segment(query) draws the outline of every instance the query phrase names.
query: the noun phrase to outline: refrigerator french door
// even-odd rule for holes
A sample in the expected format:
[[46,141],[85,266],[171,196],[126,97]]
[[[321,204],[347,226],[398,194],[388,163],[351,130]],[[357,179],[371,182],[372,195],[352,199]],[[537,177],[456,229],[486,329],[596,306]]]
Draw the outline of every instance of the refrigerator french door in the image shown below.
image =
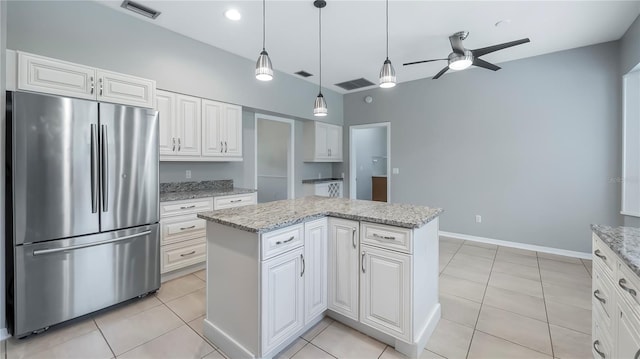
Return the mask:
[[50,326],[156,290],[160,287],[158,175],[158,120],[156,111],[119,105],[30,93],[7,92],[7,252],[7,315],[13,335],[19,337],[40,331]]

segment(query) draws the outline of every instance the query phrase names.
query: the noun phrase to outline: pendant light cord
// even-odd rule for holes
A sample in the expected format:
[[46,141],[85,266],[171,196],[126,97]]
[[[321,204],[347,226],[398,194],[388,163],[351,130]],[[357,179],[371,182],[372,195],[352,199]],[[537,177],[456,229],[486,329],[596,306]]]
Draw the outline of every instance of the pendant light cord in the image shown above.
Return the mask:
[[265,36],[266,31],[266,27],[265,22],[266,24],[265,17],[265,7],[266,0],[263,0],[263,51],[265,51],[265,42],[266,34]]
[[388,52],[389,46],[389,19],[388,12],[389,4],[389,0],[386,0],[386,57],[387,61],[389,59],[388,55],[389,51]]
[[322,29],[321,12],[321,8],[319,8],[319,91],[321,94],[322,74]]

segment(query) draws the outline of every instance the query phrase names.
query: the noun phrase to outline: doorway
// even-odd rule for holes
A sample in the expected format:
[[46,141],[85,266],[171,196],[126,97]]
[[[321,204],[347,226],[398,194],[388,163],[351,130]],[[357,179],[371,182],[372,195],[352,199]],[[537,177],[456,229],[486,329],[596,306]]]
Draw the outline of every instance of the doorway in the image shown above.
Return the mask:
[[258,203],[261,203],[295,198],[294,187],[295,187],[294,176],[294,120],[259,114],[255,115],[256,142],[255,146],[256,152],[255,181],[257,189]]
[[386,202],[390,202],[390,122],[350,126],[350,171],[350,199],[372,200]]

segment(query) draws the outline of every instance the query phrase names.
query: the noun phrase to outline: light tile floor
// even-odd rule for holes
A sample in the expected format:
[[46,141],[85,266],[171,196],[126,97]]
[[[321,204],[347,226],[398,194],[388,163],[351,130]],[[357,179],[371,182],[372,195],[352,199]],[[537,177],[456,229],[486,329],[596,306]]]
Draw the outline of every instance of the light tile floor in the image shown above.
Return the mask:
[[[591,261],[440,237],[440,300],[442,307],[442,318],[420,359],[458,359],[564,358],[590,358],[591,316]],[[8,359],[37,358],[194,358],[221,359],[225,356],[203,337],[202,330],[205,311],[205,275],[202,271],[165,283],[157,294],[97,315],[56,328],[37,336],[23,340],[11,339],[0,344],[0,357]],[[371,358],[388,359],[405,357],[390,347],[328,318],[326,318],[281,353],[277,358]]]

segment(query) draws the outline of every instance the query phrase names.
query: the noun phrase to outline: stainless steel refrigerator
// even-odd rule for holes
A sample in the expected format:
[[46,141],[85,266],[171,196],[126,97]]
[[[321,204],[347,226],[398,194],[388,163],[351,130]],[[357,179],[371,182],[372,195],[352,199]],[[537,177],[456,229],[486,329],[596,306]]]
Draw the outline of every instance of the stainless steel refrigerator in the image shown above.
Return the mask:
[[6,166],[6,215],[7,316],[13,336],[20,337],[41,331],[52,325],[75,318],[156,290],[160,287],[159,192],[158,114],[154,110],[30,93],[7,92]]

